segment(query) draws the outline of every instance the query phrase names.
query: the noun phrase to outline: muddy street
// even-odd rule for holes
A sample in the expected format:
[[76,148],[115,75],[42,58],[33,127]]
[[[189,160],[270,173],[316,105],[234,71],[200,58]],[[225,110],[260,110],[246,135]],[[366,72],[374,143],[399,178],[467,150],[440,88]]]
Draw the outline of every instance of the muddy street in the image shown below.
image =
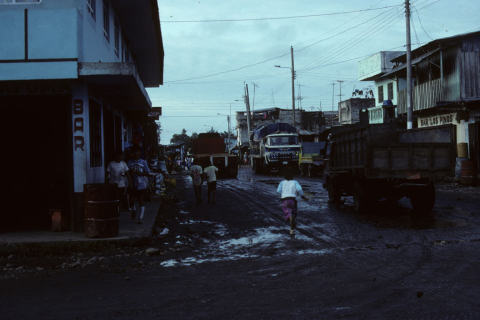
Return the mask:
[[[298,200],[297,234],[290,236],[288,223],[284,221],[276,189],[282,177],[275,175],[256,175],[249,167],[241,167],[237,179],[218,180],[216,205],[208,204],[205,184],[202,193],[203,203],[196,206],[191,179],[187,174],[177,175],[179,203],[159,212],[157,234],[149,247],[124,247],[98,253],[89,252],[43,258],[18,257],[0,260],[0,304],[2,308],[2,319],[123,319],[135,317],[141,319],[219,319],[223,318],[298,319],[413,319],[480,318],[480,279],[477,272],[480,267],[480,228],[479,189],[443,183],[436,186],[437,201],[432,214],[419,214],[413,211],[407,198],[394,205],[382,201],[365,214],[354,213],[352,197],[343,197],[341,205],[329,205],[327,193],[322,186],[323,178],[296,177],[309,201]],[[94,262],[72,266],[78,260]]]

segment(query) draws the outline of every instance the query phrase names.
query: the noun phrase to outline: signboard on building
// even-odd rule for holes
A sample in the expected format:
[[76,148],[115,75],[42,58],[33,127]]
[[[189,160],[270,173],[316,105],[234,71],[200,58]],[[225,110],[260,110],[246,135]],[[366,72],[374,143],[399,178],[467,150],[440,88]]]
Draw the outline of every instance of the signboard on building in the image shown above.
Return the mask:
[[378,106],[380,107],[376,107],[370,108],[368,109],[369,121],[370,124],[375,123],[383,123],[384,115],[384,110],[383,106]]
[[449,124],[459,124],[456,113],[453,113],[449,114],[437,115],[426,117],[419,117],[418,120],[418,126],[419,128],[426,127],[442,125]]

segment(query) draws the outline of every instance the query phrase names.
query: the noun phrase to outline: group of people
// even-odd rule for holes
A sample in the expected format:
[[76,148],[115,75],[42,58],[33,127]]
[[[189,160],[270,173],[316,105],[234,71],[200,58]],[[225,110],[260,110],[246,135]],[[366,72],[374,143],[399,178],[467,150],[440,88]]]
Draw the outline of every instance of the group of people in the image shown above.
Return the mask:
[[[132,211],[131,218],[139,224],[143,224],[143,219],[145,211],[145,197],[147,193],[148,177],[151,171],[146,161],[141,158],[141,149],[137,146],[132,147],[133,158],[126,163],[124,161],[124,151],[117,151],[115,154],[114,160],[109,163],[106,170],[106,180],[110,183],[117,183],[118,187],[118,194],[120,202],[119,209],[125,209]],[[128,201],[128,209],[124,206]],[[136,206],[136,202],[138,202],[138,207]]]
[[212,164],[204,169],[198,164],[198,160],[194,158],[193,164],[190,168],[190,175],[192,179],[196,200],[197,205],[200,205],[202,202],[202,185],[205,180],[207,181],[208,197],[208,203],[215,204],[216,190],[217,182],[216,178],[216,174],[219,169]]
[[[290,234],[294,235],[295,233],[297,212],[297,197],[299,197],[306,201],[309,199],[304,196],[302,188],[296,180],[293,180],[294,174],[293,169],[289,167],[284,170],[284,176],[285,180],[280,182],[277,189],[277,192],[280,196],[282,204],[282,209],[285,221],[290,222]],[[217,183],[216,178],[216,174],[219,169],[212,164],[204,169],[198,164],[198,160],[195,159],[192,166],[190,168],[190,175],[192,179],[197,206],[202,203],[202,185],[204,180],[207,180],[208,196],[208,203],[215,204],[216,187]],[[211,198],[212,193],[212,202],[210,202]]]

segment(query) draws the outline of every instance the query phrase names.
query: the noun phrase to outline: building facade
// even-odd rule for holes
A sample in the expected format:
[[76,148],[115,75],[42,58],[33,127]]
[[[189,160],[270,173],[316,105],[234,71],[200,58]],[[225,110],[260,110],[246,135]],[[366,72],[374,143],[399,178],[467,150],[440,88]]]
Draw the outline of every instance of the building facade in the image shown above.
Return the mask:
[[2,159],[2,167],[9,166],[7,177],[12,187],[0,196],[5,209],[1,212],[7,222],[3,226],[7,231],[29,228],[42,229],[51,225],[50,209],[61,210],[63,229],[83,232],[83,184],[104,183],[106,166],[113,158],[114,152],[133,145],[141,145],[145,157],[152,153],[151,147],[157,143],[155,122],[147,117],[152,105],[145,88],[160,86],[163,81],[163,47],[157,2],[152,0],[21,0],[0,2],[0,98],[0,130],[10,137],[5,145],[11,157]]

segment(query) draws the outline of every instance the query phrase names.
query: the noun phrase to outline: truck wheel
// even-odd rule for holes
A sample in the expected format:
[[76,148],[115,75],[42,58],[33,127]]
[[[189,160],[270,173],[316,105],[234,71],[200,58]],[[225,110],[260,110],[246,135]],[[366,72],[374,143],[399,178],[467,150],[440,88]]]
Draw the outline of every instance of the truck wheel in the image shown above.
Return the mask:
[[260,160],[254,159],[253,161],[253,165],[255,174],[260,174],[262,172],[262,168],[260,164]]
[[353,189],[354,210],[357,212],[364,212],[367,208],[369,204],[369,200],[366,194],[366,189],[358,180],[354,182]]
[[433,183],[430,183],[427,187],[422,189],[421,191],[417,191],[413,192],[410,196],[410,200],[413,210],[421,213],[425,213],[429,212],[433,209],[435,202],[436,195],[435,194],[435,187]]
[[328,202],[332,204],[337,204],[340,202],[342,190],[341,189],[338,185],[334,185],[330,180],[328,181],[327,182],[327,188],[329,201]]
[[315,172],[315,170],[313,166],[311,165],[309,165],[307,170],[308,174],[308,177],[312,178],[313,177],[316,175]]
[[271,172],[271,170],[269,164],[267,164],[265,160],[262,160],[262,168],[263,174],[269,175]]

